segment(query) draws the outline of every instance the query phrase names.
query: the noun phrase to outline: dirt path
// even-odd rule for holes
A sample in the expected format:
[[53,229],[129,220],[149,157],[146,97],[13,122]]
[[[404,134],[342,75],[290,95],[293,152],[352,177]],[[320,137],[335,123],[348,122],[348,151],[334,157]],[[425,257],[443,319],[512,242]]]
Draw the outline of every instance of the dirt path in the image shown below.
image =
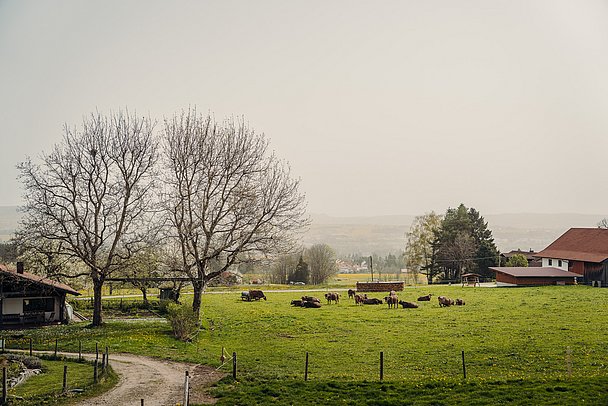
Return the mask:
[[146,357],[128,354],[110,354],[110,365],[120,377],[118,384],[112,389],[99,397],[88,399],[77,404],[80,405],[141,405],[141,398],[146,406],[158,405],[158,406],[182,404],[184,400],[185,371],[188,370],[191,377],[191,392],[190,399],[191,403],[213,404],[216,400],[207,393],[208,388],[224,376],[213,368],[205,366],[167,361]]

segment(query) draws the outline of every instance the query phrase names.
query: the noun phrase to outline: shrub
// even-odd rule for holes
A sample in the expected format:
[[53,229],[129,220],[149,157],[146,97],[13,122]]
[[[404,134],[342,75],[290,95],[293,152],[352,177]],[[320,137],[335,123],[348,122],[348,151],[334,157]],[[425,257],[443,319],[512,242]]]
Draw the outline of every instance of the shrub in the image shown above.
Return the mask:
[[185,341],[189,340],[198,328],[198,320],[190,305],[179,305],[174,303],[170,303],[167,308],[168,312],[168,316],[167,317],[171,324],[174,336],[179,339]]
[[24,366],[30,369],[42,369],[42,364],[41,360],[37,357],[29,356],[18,354],[5,354],[3,357],[10,361],[22,362]]

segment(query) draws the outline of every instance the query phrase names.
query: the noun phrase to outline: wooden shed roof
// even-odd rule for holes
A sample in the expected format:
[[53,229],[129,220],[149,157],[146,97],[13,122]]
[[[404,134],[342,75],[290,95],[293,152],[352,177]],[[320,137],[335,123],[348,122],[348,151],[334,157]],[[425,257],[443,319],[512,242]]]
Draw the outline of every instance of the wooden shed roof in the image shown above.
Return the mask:
[[80,293],[69,286],[65,284],[37,275],[26,272],[21,273],[17,273],[16,269],[0,263],[0,275],[8,275],[14,278],[22,279],[31,282],[42,285],[51,287],[56,290],[75,295],[80,295]]
[[551,258],[600,263],[608,259],[608,229],[594,228],[571,228],[556,240],[543,250],[535,255],[543,258]]
[[554,267],[490,267],[489,269],[493,271],[498,272],[515,277],[536,278],[553,278],[576,277],[580,277],[581,275]]

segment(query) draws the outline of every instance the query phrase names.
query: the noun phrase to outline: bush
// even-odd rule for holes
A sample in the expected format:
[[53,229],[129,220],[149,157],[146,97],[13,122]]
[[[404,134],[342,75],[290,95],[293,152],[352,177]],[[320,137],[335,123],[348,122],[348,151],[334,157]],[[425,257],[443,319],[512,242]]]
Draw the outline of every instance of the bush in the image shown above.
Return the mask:
[[20,362],[26,367],[30,369],[42,369],[42,364],[41,360],[37,357],[29,356],[18,354],[4,354],[3,356],[6,360]]
[[190,305],[179,305],[174,303],[170,303],[167,308],[168,312],[167,318],[171,324],[175,338],[185,341],[189,341],[198,328],[198,320]]

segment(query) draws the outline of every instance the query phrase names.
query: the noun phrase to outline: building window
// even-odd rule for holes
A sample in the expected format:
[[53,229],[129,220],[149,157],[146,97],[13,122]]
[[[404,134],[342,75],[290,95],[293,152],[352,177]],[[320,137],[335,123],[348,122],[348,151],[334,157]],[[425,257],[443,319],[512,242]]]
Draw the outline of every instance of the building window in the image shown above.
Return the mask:
[[562,267],[562,260],[558,260],[558,266],[561,267]]
[[548,265],[551,266],[552,266],[552,259],[548,259]]
[[36,298],[32,299],[24,299],[23,304],[23,309],[24,313],[32,312],[36,312],[53,311],[54,309],[54,298]]

